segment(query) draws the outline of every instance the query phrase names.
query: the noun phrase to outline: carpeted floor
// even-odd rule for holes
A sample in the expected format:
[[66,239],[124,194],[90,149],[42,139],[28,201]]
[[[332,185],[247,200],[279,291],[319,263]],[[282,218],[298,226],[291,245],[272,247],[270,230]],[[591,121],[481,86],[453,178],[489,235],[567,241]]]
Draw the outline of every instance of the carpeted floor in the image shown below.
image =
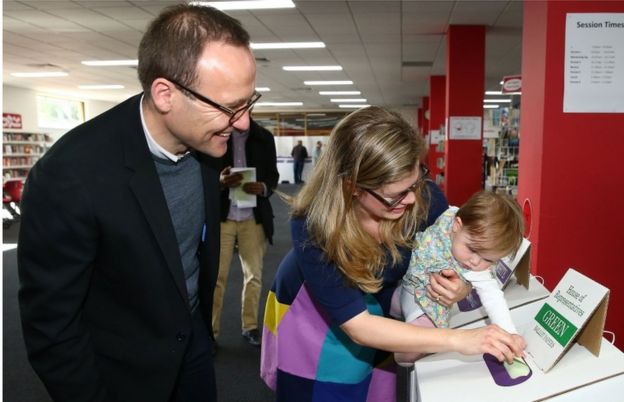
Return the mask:
[[[259,376],[260,349],[248,345],[240,334],[240,294],[242,286],[242,275],[238,258],[234,258],[226,291],[219,344],[220,347],[215,361],[219,398],[220,402],[268,402],[274,400],[273,392],[262,382]],[[27,360],[20,327],[17,300],[18,279],[16,269],[16,250],[3,251],[3,400],[9,402],[51,402],[43,386],[34,373]],[[275,214],[275,232],[274,245],[269,247],[266,254],[263,278],[263,288],[259,321],[262,322],[263,307],[278,264],[291,246],[288,218],[288,208],[278,196],[274,195],[271,200]],[[3,232],[3,243],[16,243],[19,227],[18,223]],[[405,400],[405,375],[399,375],[398,398],[399,402]],[[294,194],[300,187],[290,184],[280,184],[279,190],[287,194]]]

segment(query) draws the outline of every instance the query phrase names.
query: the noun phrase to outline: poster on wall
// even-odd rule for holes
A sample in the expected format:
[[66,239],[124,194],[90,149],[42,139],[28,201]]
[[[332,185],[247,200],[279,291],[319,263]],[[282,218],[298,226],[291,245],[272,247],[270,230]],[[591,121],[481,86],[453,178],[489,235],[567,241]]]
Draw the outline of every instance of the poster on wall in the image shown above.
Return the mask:
[[564,83],[563,112],[568,113],[620,113],[624,112],[624,39],[624,13],[568,13],[566,17],[565,46]]
[[3,113],[3,129],[21,129],[22,127],[22,118],[21,114],[9,113]]
[[449,119],[449,140],[480,140],[481,138],[482,117],[474,116],[475,117],[469,116],[451,116]]

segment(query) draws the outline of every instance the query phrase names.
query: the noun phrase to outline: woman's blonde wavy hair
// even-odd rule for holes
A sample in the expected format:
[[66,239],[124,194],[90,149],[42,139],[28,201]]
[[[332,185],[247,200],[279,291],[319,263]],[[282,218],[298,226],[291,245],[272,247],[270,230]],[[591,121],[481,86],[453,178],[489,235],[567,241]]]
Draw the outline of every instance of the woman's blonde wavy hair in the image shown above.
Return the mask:
[[394,265],[401,259],[398,246],[410,247],[416,229],[426,213],[422,198],[422,189],[416,190],[416,203],[408,208],[400,219],[383,221],[380,226],[380,241],[373,238],[363,230],[357,215],[358,201],[353,195],[355,189],[378,189],[382,186],[402,180],[412,174],[425,150],[424,141],[402,117],[396,113],[379,107],[368,107],[349,114],[333,129],[326,148],[307,183],[291,201],[293,217],[305,217],[311,242],[323,250],[328,260],[334,262],[351,284],[368,293],[378,292],[381,286],[381,274],[389,254]]

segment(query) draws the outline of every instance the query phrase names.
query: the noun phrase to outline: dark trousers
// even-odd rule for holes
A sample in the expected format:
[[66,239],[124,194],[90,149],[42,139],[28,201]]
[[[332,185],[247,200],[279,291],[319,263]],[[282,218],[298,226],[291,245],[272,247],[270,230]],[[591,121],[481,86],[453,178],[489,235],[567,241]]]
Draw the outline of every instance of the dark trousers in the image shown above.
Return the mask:
[[302,174],[304,167],[304,165],[305,161],[300,161],[294,160],[294,180],[296,184],[302,183]]
[[181,368],[173,394],[171,402],[213,402],[217,401],[215,373],[213,359],[211,352],[212,341],[209,334],[201,313],[198,308],[195,312],[193,318],[193,331],[190,337],[183,364]]

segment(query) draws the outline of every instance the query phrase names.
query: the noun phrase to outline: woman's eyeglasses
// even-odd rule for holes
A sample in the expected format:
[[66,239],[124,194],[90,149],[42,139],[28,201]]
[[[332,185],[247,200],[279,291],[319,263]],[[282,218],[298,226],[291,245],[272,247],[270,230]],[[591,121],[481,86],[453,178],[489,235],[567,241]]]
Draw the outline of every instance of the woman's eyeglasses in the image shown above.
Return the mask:
[[424,181],[428,177],[429,169],[424,165],[420,165],[420,175],[416,182],[409,187],[404,191],[400,193],[394,198],[387,198],[380,195],[374,191],[369,189],[363,189],[371,195],[389,209],[393,209],[402,201],[406,198],[409,193],[415,191]]
[[262,95],[256,91],[255,91],[250,99],[246,102],[244,106],[238,109],[233,110],[214,101],[209,98],[202,95],[171,79],[167,79],[172,83],[184,91],[190,94],[199,100],[219,110],[229,116],[230,116],[229,120],[228,127],[232,125],[243,116],[245,112],[252,108],[255,103],[259,100]]

